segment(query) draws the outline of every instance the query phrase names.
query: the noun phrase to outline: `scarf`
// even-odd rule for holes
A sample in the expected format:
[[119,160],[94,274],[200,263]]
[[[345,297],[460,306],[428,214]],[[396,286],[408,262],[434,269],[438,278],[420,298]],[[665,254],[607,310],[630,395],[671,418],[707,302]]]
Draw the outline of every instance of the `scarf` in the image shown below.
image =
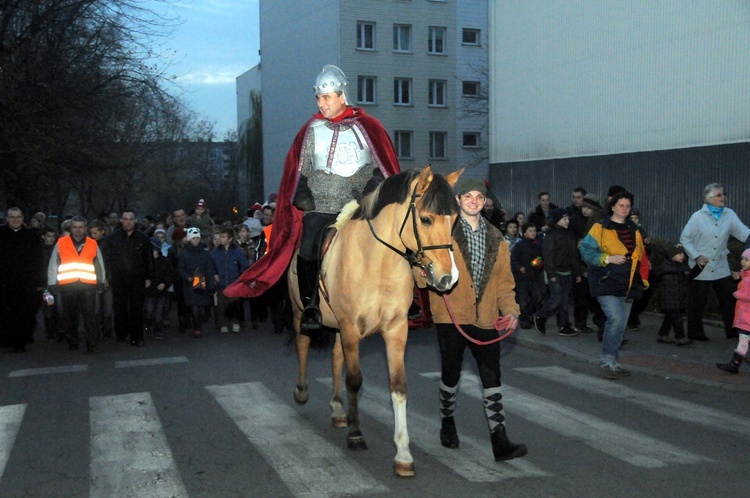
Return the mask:
[[718,221],[718,220],[724,209],[724,207],[715,207],[709,204],[706,204],[707,207],[712,216]]

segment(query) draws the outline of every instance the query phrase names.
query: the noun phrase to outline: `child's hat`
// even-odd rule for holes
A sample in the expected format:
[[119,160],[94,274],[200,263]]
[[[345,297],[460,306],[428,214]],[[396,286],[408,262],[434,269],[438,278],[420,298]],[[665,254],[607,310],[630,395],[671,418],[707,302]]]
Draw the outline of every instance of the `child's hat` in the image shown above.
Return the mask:
[[199,199],[196,205],[196,208],[208,208],[204,199]]
[[201,236],[200,229],[199,229],[195,227],[191,227],[186,230],[186,241],[189,242],[193,239],[195,238],[199,238],[199,240]]
[[162,244],[161,240],[155,237],[151,237],[150,240],[152,247],[156,250],[161,250],[162,246]]
[[175,241],[181,240],[181,239],[185,238],[186,234],[185,230],[181,227],[178,227],[173,230],[172,236],[172,240]]
[[670,259],[671,259],[678,254],[683,253],[684,249],[683,245],[682,245],[678,243],[674,244],[670,244],[667,248],[667,254]]
[[742,254],[742,257],[746,259],[750,260],[750,249],[745,249]]
[[552,211],[551,216],[553,223],[554,224],[556,224],[564,217],[570,216],[565,208],[557,208]]

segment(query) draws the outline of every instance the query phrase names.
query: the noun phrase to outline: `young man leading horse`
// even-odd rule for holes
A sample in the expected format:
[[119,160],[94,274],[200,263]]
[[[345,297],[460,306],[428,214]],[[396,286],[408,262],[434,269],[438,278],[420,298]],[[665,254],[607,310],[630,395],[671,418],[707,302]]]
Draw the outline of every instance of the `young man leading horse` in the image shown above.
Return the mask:
[[[430,292],[430,304],[439,342],[442,369],[439,393],[442,422],[440,434],[441,444],[448,448],[459,448],[459,440],[453,416],[464,350],[469,347],[476,361],[483,388],[485,412],[489,426],[494,457],[497,462],[524,456],[527,452],[526,445],[513,443],[507,438],[504,412],[500,390],[500,345],[498,341],[478,346],[474,341],[487,343],[499,337],[494,326],[499,314],[504,315],[503,323],[510,332],[517,327],[520,310],[515,300],[514,281],[510,267],[509,247],[499,230],[485,221],[481,214],[487,195],[486,185],[481,180],[473,178],[461,178],[454,188],[459,206],[459,217],[452,230],[455,248],[455,262],[459,272],[458,284],[446,293]],[[470,337],[462,335],[459,328]]]

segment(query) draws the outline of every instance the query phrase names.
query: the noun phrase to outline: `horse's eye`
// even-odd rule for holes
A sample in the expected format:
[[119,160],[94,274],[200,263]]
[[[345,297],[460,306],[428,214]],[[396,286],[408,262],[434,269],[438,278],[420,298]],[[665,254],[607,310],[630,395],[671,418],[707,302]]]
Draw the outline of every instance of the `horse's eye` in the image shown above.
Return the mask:
[[431,218],[422,216],[424,217],[420,217],[420,221],[423,225],[427,226],[431,226],[432,222]]

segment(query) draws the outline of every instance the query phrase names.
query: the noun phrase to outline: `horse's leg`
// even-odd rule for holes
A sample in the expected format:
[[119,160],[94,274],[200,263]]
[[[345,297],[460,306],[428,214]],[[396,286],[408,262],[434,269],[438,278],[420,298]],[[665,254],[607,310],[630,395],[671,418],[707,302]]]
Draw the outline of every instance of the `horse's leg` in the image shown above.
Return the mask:
[[295,332],[295,342],[298,359],[298,374],[294,394],[294,399],[297,404],[305,404],[309,397],[307,372],[308,366],[308,356],[310,345],[310,338],[300,333],[301,312],[295,310],[293,314],[293,328]]
[[347,447],[352,450],[366,450],[367,446],[363,436],[359,428],[358,395],[362,384],[362,374],[359,362],[359,333],[351,326],[346,327],[342,326],[340,330],[340,335],[343,348],[343,354],[346,367],[346,385],[349,405],[347,417],[347,422],[349,429],[347,437]]
[[330,402],[330,406],[332,411],[331,419],[333,427],[341,428],[347,426],[347,415],[343,408],[342,389],[342,383],[344,359],[343,351],[341,343],[340,333],[336,333],[335,342],[331,353],[332,363],[332,397]]
[[[386,346],[387,356],[390,378],[390,389],[395,421],[394,428],[394,441],[397,451],[394,461],[394,472],[400,476],[414,476],[415,470],[412,455],[409,448],[409,438],[407,426],[406,408],[407,400],[407,391],[404,360],[404,354],[406,343],[406,334],[389,334],[383,333]],[[403,329],[406,330],[406,324]]]

